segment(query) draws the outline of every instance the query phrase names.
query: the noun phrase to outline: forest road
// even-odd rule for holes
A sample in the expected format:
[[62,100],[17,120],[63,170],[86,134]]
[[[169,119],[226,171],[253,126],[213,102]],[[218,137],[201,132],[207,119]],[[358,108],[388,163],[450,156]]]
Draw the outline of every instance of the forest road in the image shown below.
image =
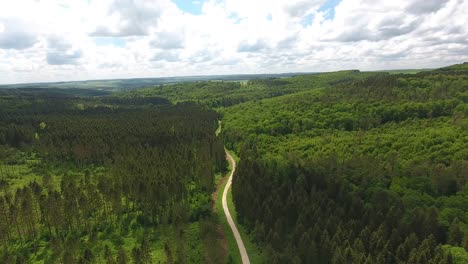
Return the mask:
[[250,261],[245,247],[242,239],[229,211],[227,203],[227,195],[228,191],[232,184],[232,178],[236,168],[236,163],[232,156],[226,151],[226,154],[227,158],[231,164],[232,165],[232,169],[227,182],[224,189],[222,199],[222,206],[228,222],[231,228],[237,243],[240,253],[242,261],[243,264],[250,264]]

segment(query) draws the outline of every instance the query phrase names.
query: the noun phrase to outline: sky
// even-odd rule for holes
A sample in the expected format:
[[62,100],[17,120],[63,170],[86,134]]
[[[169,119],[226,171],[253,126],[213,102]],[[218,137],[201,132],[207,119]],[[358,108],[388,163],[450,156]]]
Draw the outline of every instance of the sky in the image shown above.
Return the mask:
[[468,0],[222,0],[16,0],[0,2],[0,83],[17,83],[126,78],[255,73],[313,72],[349,69],[372,70],[420,68],[433,68],[468,61]]

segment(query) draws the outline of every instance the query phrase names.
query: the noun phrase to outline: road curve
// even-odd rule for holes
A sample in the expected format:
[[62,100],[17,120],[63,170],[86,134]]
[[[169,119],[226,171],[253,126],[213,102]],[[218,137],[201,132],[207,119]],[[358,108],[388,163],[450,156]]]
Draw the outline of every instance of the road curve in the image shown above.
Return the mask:
[[243,264],[250,264],[250,261],[245,247],[242,239],[229,211],[227,203],[227,195],[228,191],[232,184],[232,178],[236,168],[236,163],[231,155],[226,151],[226,154],[227,158],[231,164],[232,165],[232,169],[224,189],[222,199],[222,206],[228,222],[231,228],[237,243],[239,249]]

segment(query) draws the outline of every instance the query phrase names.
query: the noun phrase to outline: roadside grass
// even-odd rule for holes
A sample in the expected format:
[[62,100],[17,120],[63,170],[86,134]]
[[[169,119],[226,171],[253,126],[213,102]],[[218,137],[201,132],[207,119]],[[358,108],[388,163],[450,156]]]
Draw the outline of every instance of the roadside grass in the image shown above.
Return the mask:
[[[223,182],[218,192],[218,195],[216,203],[216,213],[223,228],[228,243],[229,255],[230,260],[234,263],[242,263],[240,253],[235,239],[231,229],[228,223],[222,207],[222,196],[228,177],[232,170],[232,166],[229,162],[228,171],[224,177],[219,180],[223,181]],[[229,210],[237,227],[242,238],[248,254],[251,264],[265,263],[265,260],[261,250],[252,242],[253,240],[252,236],[248,235],[244,227],[238,224],[237,218],[237,214],[235,208],[232,197],[231,187],[228,192],[227,199]],[[234,153],[232,151],[226,150],[233,158],[238,164],[240,158]],[[229,258],[228,261],[229,264]]]
[[237,220],[237,214],[235,208],[235,206],[232,199],[232,191],[231,193],[232,188],[228,191],[227,200],[229,209],[235,223],[242,238],[247,251],[249,256],[250,262],[254,264],[266,263],[265,258],[261,249],[253,242],[254,238],[249,234],[247,232],[244,226],[240,225]]
[[228,176],[233,168],[229,162],[229,169],[227,173],[224,177],[219,179],[222,183],[218,191],[216,202],[216,209],[215,213],[217,217],[219,222],[224,230],[225,238],[227,240],[228,248],[228,258],[227,263],[242,263],[240,253],[238,249],[236,241],[231,229],[227,221],[222,205],[222,198],[223,192],[227,182]]

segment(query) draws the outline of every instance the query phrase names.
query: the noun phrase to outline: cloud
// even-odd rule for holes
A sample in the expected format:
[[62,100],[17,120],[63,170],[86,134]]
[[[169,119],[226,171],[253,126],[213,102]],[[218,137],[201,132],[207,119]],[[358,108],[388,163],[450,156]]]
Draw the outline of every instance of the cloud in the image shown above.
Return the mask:
[[407,6],[406,10],[413,14],[418,14],[416,15],[422,14],[435,12],[441,9],[447,2],[443,0],[418,0],[414,1],[410,1]]
[[421,21],[418,19],[407,20],[401,16],[399,17],[389,17],[384,19],[379,23],[378,27],[378,31],[375,37],[376,40],[384,40],[402,35],[408,34],[417,28]]
[[184,46],[185,37],[184,39],[184,33],[179,31],[172,32],[168,32],[166,31],[164,32],[160,32],[154,35],[154,39],[150,42],[150,46],[162,49],[182,49]]
[[283,39],[278,42],[277,47],[280,49],[289,49],[293,47],[298,41],[299,40],[299,36],[297,35],[292,35]]
[[90,35],[94,37],[116,37],[137,36],[141,36],[146,35],[146,31],[139,27],[133,27],[127,23],[123,23],[122,25],[118,25],[116,28],[112,28],[105,26],[98,26]]
[[468,0],[345,0],[332,0],[203,0],[198,5],[199,12],[188,12],[180,8],[182,1],[177,1],[179,6],[170,0],[117,0],[69,1],[64,5],[63,0],[29,1],[25,9],[25,1],[5,1],[0,9],[0,83],[34,81],[58,81],[84,79],[153,77],[180,75],[206,75],[210,74],[325,71],[355,68],[370,70],[389,68],[409,68],[436,67],[468,60],[468,17],[465,13],[468,8]]
[[78,50],[74,50],[76,51],[59,52],[53,51],[48,52],[47,55],[47,61],[49,65],[66,65],[77,64],[78,60],[82,57],[82,52]]
[[229,66],[238,65],[242,63],[241,59],[237,58],[217,58],[213,63],[213,65],[220,66]]
[[335,40],[339,41],[348,42],[354,42],[366,40],[371,41],[381,41],[407,34],[416,29],[418,25],[417,19],[409,23],[398,23],[402,21],[394,20],[387,20],[379,24],[377,28],[369,28],[362,24],[362,28],[353,27],[339,35]]
[[320,0],[303,0],[297,2],[291,1],[293,2],[289,4],[285,6],[284,5],[284,9],[289,16],[294,17],[301,17],[312,11],[313,9],[317,9],[326,1]]
[[259,52],[264,50],[268,48],[268,45],[266,41],[262,39],[260,39],[253,42],[245,41],[244,41],[239,44],[237,51],[240,52]]
[[357,7],[351,2],[341,2],[337,7],[338,17],[331,22],[327,23],[329,32],[325,35],[324,40],[332,40],[344,42],[373,41],[381,41],[388,40],[392,38],[407,35],[416,30],[424,23],[424,17],[417,17],[411,14],[403,12],[405,10],[399,5],[388,5],[377,3],[364,5]]
[[209,62],[221,56],[221,52],[218,50],[200,50],[190,54],[190,57],[189,62],[194,64],[203,63]]
[[83,56],[82,51],[76,48],[70,43],[64,39],[58,36],[51,36],[48,40],[48,49],[46,58],[49,65],[73,65],[78,63],[80,58]]
[[20,20],[14,19],[4,19],[0,18],[0,49],[12,49],[21,50],[29,48],[33,46],[38,40],[37,36],[33,32],[29,31],[30,25],[27,25]]
[[160,61],[167,62],[175,62],[179,60],[180,59],[179,54],[173,51],[159,51],[161,52],[157,52],[152,56],[151,61],[162,62]]
[[163,9],[165,1],[157,0],[113,0],[107,10],[107,19],[105,19],[104,23],[97,26],[95,30],[91,32],[91,36],[106,37],[116,37],[139,36],[147,35],[151,28],[156,26]]

